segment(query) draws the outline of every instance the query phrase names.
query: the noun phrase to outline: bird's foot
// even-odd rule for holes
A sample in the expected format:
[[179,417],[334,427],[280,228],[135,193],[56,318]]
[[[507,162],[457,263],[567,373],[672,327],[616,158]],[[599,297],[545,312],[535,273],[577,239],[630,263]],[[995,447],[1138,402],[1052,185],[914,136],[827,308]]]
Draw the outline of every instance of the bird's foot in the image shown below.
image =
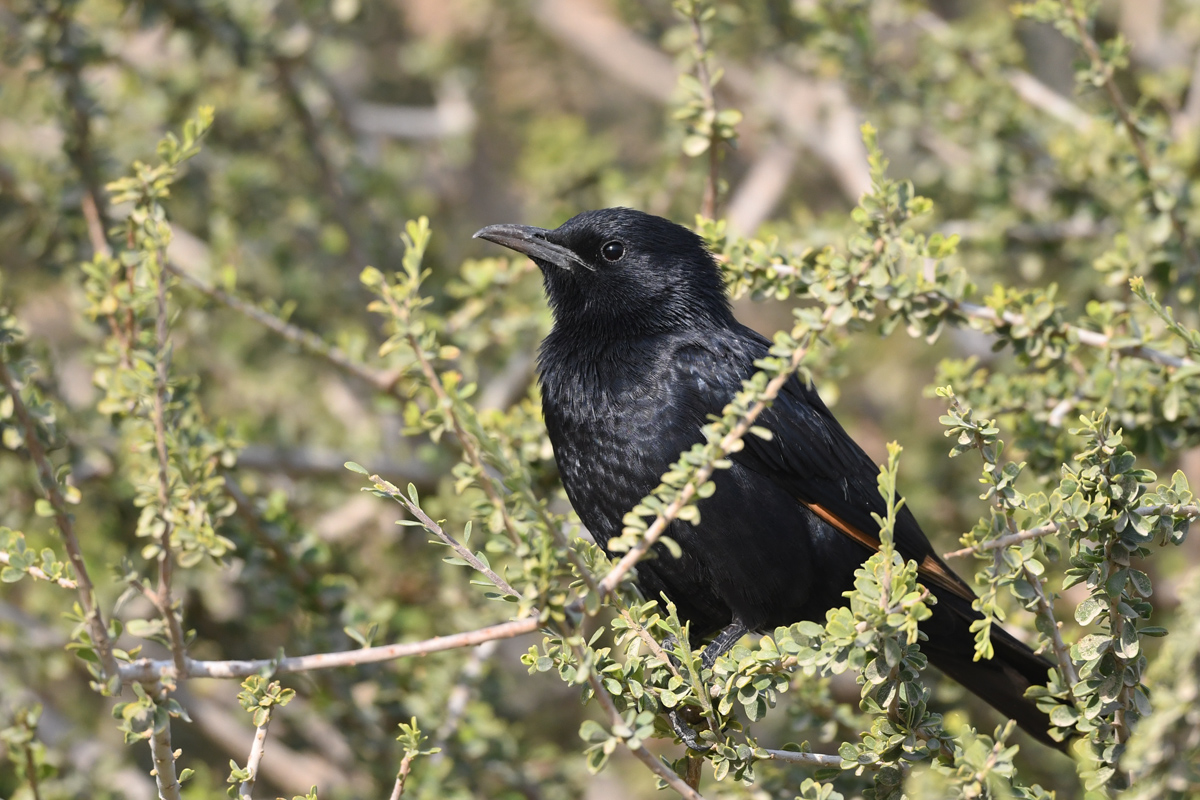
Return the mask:
[[711,669],[719,657],[727,652],[744,636],[748,633],[748,627],[740,621],[736,620],[717,634],[705,648],[701,655],[701,663],[702,669]]
[[[712,746],[701,741],[699,734],[684,721],[684,713],[682,709],[670,709],[667,715],[672,728],[675,733],[690,750],[702,753],[710,751]],[[699,719],[687,721],[696,724]],[[691,716],[698,716],[693,713]]]

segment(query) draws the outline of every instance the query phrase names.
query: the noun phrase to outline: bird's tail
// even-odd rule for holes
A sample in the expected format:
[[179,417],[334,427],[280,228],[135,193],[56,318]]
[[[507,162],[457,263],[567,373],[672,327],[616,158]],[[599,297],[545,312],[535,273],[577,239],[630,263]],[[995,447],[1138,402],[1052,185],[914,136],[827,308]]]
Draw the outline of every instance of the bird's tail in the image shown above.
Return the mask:
[[[1045,685],[1052,665],[1000,627],[992,625],[991,638],[994,654],[991,660],[974,660],[973,637],[930,635],[929,641],[922,645],[922,650],[936,667],[985,701],[1002,714],[1015,720],[1020,727],[1040,741],[1065,753],[1070,742],[1057,742],[1049,736],[1050,722],[1048,716],[1038,709],[1034,701],[1025,697],[1026,690],[1035,685]],[[969,626],[969,621],[956,614],[955,623]],[[946,611],[945,606],[953,603],[938,604]]]

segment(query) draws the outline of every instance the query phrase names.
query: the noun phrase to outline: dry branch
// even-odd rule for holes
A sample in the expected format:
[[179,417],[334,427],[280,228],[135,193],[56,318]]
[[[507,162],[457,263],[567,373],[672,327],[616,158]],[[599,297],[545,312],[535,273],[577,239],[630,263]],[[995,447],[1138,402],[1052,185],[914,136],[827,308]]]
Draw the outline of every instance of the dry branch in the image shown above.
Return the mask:
[[[540,628],[537,616],[532,616],[479,629],[415,642],[392,644],[354,650],[272,659],[217,661],[204,661],[187,658],[186,678],[240,679],[266,671],[275,674],[291,673],[388,661],[477,645],[490,640],[510,638],[533,632]],[[177,678],[173,660],[140,659],[122,666],[120,673],[125,681],[153,682],[161,677]]]
[[252,800],[253,790],[259,774],[260,763],[265,752],[265,743],[271,716],[269,712],[262,725],[257,726],[247,761],[246,770],[250,775],[238,787],[238,800]]
[[781,750],[765,749],[761,751],[767,758],[803,766],[822,767],[839,767],[842,762],[841,756],[815,753],[809,753]]
[[170,723],[169,719],[163,723],[161,728],[155,728],[150,738],[150,745],[154,766],[154,773],[160,800],[181,800],[181,787],[176,776],[175,765],[175,754],[172,748],[171,740]]

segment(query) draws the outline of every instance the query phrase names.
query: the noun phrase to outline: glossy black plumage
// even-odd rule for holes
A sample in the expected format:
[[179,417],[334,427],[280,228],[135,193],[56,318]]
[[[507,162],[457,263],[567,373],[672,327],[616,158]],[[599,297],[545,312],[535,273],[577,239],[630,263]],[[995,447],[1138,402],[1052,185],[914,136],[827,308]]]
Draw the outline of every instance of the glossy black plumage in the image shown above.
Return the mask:
[[[600,545],[621,532],[623,515],[654,488],[673,461],[700,438],[700,428],[729,401],[768,350],[769,342],[734,319],[716,263],[693,232],[663,219],[625,208],[582,213],[553,231],[510,225],[489,226],[475,235],[528,254],[540,266],[556,323],[540,349],[539,368],[544,416],[566,492],[577,513]],[[701,524],[673,523],[668,532],[683,550],[678,560],[661,548],[657,558],[638,565],[639,583],[650,599],[663,593],[675,603],[697,641],[727,629],[718,646],[728,648],[744,630],[764,631],[805,619],[823,622],[826,610],[843,604],[855,571],[878,544],[878,528],[870,514],[886,512],[875,481],[879,468],[846,433],[813,390],[793,377],[758,423],[774,432],[770,441],[748,436],[729,469],[716,472],[717,492],[700,503]],[[921,581],[939,598],[932,617],[921,627],[929,638],[922,648],[931,662],[1045,742],[1048,721],[1022,693],[1029,685],[1046,682],[1048,664],[999,628],[993,628],[994,660],[973,662],[972,590],[939,559],[908,508],[901,509],[895,535],[897,550],[921,565]]]

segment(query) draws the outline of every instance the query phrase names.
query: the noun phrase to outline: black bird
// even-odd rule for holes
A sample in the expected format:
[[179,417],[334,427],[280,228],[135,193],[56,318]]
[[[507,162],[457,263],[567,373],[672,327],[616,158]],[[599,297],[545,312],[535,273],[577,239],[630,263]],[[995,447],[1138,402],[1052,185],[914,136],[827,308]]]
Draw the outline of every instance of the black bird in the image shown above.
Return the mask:
[[[621,532],[623,515],[652,490],[680,453],[699,441],[707,415],[720,412],[767,353],[771,342],[735,320],[716,261],[696,234],[665,219],[629,209],[617,208],[581,213],[554,230],[515,225],[492,225],[474,235],[529,256],[541,269],[555,324],[540,348],[539,371],[544,416],[565,490],[576,512],[601,547]],[[638,564],[638,582],[648,597],[673,600],[697,643],[716,634],[702,654],[707,667],[744,635],[807,620],[823,622],[826,610],[842,605],[856,569],[879,547],[878,526],[870,514],[887,512],[877,488],[878,468],[835,419],[813,388],[793,377],[757,422],[774,433],[769,441],[750,435],[728,469],[715,473],[716,493],[699,502],[700,524],[675,521],[667,531],[683,551],[676,559],[658,545],[658,557]],[[1061,748],[1047,733],[1049,721],[1023,693],[1030,685],[1046,683],[1049,664],[998,626],[992,626],[993,660],[974,661],[974,591],[938,557],[907,506],[900,510],[894,538],[898,552],[919,564],[921,582],[938,598],[931,618],[922,624],[924,654],[936,666],[1043,742]]]

